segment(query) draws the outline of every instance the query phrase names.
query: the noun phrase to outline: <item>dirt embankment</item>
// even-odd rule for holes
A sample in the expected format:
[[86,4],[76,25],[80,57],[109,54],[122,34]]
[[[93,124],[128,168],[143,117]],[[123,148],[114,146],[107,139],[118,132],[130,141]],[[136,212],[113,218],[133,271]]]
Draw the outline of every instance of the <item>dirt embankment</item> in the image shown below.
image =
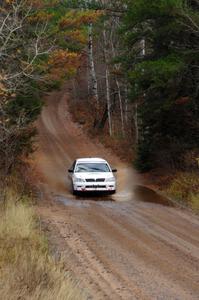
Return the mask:
[[[38,123],[39,136],[38,141],[38,150],[35,155],[35,165],[38,176],[38,185],[41,191],[42,199],[37,210],[48,232],[52,247],[57,255],[61,255],[66,262],[67,269],[80,281],[80,285],[87,291],[89,299],[130,299],[199,299],[199,219],[191,214],[168,205],[168,203],[149,190],[138,185],[140,180],[133,170],[101,145],[89,139],[83,132],[80,126],[73,122],[67,108],[68,90],[64,91],[53,93],[46,98],[46,103]],[[109,160],[112,165],[118,168],[118,179],[119,183],[118,192],[114,198],[86,198],[82,199],[73,197],[70,192],[70,186],[66,171],[76,157],[99,156]]]

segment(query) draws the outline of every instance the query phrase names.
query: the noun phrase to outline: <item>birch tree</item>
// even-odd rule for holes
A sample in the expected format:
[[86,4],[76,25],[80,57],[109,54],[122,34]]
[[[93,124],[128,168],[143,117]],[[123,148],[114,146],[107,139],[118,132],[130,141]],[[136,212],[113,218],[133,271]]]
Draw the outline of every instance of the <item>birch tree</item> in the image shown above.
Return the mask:
[[[104,57],[106,73],[105,75],[106,81],[106,91],[107,109],[108,115],[109,133],[111,137],[113,133],[112,129],[112,125],[111,108],[111,103],[110,80],[109,62],[108,51],[108,42],[106,33],[106,29],[105,28],[103,30],[104,48]],[[104,23],[104,27],[107,26]]]
[[94,58],[93,47],[93,25],[91,22],[88,27],[89,27],[89,34],[88,53],[88,58],[89,64],[88,62],[89,70],[88,87],[89,93],[96,104],[97,108],[99,107],[99,102],[98,89],[97,78],[95,68]]
[[[123,101],[122,96],[120,83],[117,77],[118,76],[115,76],[115,80],[118,94],[119,102],[120,112],[121,124],[123,138],[125,135],[124,114]],[[117,45],[116,41],[114,40],[113,39],[113,35],[111,35],[111,45],[113,58],[117,56],[115,48]],[[116,64],[114,66],[117,72],[120,68],[120,65]],[[114,27],[114,31],[116,30]]]

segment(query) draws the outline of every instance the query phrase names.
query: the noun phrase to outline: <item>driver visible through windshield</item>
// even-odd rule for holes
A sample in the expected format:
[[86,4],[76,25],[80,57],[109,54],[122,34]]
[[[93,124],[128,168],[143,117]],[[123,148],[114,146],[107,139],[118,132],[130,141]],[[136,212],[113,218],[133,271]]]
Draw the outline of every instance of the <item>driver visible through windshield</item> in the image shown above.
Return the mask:
[[92,173],[97,172],[110,172],[110,170],[109,166],[105,163],[81,163],[77,164],[77,165],[75,169],[75,173],[92,172]]

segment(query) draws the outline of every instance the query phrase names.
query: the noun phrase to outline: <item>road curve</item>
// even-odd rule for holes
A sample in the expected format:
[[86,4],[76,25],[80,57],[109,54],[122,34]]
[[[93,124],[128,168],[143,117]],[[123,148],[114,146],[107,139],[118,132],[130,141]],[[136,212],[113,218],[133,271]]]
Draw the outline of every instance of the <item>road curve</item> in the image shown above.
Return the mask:
[[[59,92],[53,93],[46,98],[46,104],[38,121],[38,148],[35,154],[34,161],[37,177],[37,183],[41,193],[41,201],[37,209],[46,230],[55,255],[61,256],[66,263],[66,268],[80,282],[80,286],[84,289],[88,299],[122,299],[126,300],[141,299],[175,299],[184,300],[199,299],[199,219],[190,213],[171,206],[152,192],[139,186],[139,180],[134,171],[122,162],[108,150],[85,135],[81,127],[73,122],[67,108],[67,99],[70,95],[66,89]],[[71,195],[66,171],[74,158],[87,156],[99,156],[109,160],[111,164],[119,169],[118,177],[119,185],[117,195],[113,198],[76,198]]]

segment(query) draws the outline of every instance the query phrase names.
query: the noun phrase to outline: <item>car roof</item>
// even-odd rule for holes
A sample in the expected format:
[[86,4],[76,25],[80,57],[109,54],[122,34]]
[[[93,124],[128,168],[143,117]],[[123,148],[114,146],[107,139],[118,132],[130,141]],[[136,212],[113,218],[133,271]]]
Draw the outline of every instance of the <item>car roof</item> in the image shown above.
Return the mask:
[[101,163],[99,162],[103,163],[101,162],[106,163],[107,163],[107,161],[101,158],[91,157],[89,158],[80,158],[76,160],[77,163],[81,163],[85,162],[83,163],[88,162],[86,163],[90,162],[91,163],[92,162],[97,163]]

